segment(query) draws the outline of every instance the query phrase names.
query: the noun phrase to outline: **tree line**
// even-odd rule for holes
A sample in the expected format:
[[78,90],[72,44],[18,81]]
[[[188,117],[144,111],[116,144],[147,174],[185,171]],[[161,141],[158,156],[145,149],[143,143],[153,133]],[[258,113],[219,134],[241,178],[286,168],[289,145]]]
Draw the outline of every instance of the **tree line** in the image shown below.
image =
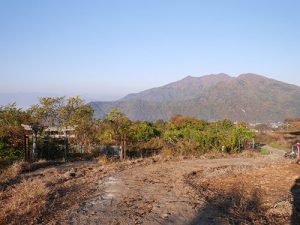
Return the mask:
[[69,97],[71,98],[59,97],[55,98],[49,97],[45,98],[40,98],[39,103],[30,107],[28,110],[23,110],[14,104],[0,107],[0,158],[22,158],[24,154],[23,149],[25,131],[20,124],[38,125],[43,128],[50,127],[58,127],[60,128],[70,126],[74,127],[75,138],[71,139],[72,144],[83,146],[86,152],[91,152],[99,146],[121,145],[121,137],[126,137],[126,141],[129,149],[133,151],[142,151],[146,149],[155,149],[173,155],[200,155],[212,151],[221,151],[229,153],[235,153],[241,151],[244,147],[256,134],[244,124],[235,124],[228,120],[210,122],[180,115],[176,115],[168,121],[159,120],[151,122],[145,121],[132,121],[124,114],[115,108],[102,119],[97,119],[93,117],[94,111],[92,107],[84,102],[80,97]]

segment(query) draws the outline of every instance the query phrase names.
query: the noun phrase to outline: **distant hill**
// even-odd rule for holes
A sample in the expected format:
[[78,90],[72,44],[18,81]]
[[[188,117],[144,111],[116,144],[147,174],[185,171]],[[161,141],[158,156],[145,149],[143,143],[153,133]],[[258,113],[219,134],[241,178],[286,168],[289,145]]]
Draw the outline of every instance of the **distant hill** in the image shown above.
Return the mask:
[[266,122],[281,121],[286,118],[295,117],[300,117],[300,87],[278,81],[262,76],[254,74],[243,74],[237,77],[232,77],[225,74],[217,74],[198,77],[193,77],[189,76],[181,80],[166,85],[161,87],[154,88],[137,93],[128,95],[118,101],[110,102],[90,102],[91,106],[95,109],[95,117],[101,118],[113,108],[117,108],[126,114],[133,120],[155,120],[162,119],[166,120],[175,115],[180,114],[209,120],[230,119],[233,121],[238,121],[245,120],[251,122]]

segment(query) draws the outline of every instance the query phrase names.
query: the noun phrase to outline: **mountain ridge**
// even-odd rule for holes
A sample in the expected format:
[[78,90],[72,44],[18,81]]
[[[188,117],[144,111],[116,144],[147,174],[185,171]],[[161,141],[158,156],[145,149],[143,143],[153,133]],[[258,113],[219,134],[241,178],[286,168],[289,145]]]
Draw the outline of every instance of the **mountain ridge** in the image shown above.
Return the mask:
[[[223,73],[219,74],[206,75],[201,77],[196,77],[188,76],[178,81],[173,82],[159,87],[153,88],[137,93],[128,95],[120,100],[126,100],[135,99],[139,98],[147,101],[151,101],[158,102],[174,100],[178,101],[179,100],[184,100],[195,97],[195,91],[199,94],[206,88],[208,88],[217,83],[231,78],[229,75]],[[184,92],[179,93],[177,92],[184,90]],[[159,90],[159,93],[156,91]]]
[[129,118],[135,120],[153,120],[162,119],[167,120],[174,115],[179,114],[209,120],[230,119],[234,121],[238,121],[243,120],[251,122],[268,122],[281,121],[288,117],[296,117],[300,116],[300,87],[272,79],[264,76],[251,73],[245,73],[236,77],[232,77],[223,73],[196,77],[188,76],[178,81],[173,82],[163,86],[150,89],[137,93],[127,95],[119,100],[112,102],[90,102],[91,106],[95,109],[95,117],[101,118],[113,108],[117,108],[121,111],[128,115]]

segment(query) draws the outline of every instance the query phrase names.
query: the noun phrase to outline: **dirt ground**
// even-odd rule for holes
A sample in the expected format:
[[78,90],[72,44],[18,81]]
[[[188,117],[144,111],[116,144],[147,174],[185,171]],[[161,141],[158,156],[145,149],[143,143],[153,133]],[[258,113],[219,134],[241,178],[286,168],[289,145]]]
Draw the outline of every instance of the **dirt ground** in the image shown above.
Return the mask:
[[[300,166],[283,157],[284,151],[266,146],[271,154],[264,156],[248,158],[244,156],[240,158],[164,160],[160,158],[150,158],[105,165],[100,165],[96,162],[84,162],[65,164],[37,170],[33,172],[24,174],[16,183],[22,180],[34,181],[39,179],[44,182],[49,191],[45,197],[44,204],[37,204],[38,213],[32,214],[12,214],[10,218],[4,218],[11,224],[101,224],[152,224],[248,224],[299,224],[298,210],[300,197],[300,180],[295,184],[300,175]],[[8,186],[1,203],[5,204],[14,194],[14,188]]]
[[267,156],[255,158],[200,159],[162,162],[153,160],[153,162],[146,164],[134,164],[121,171],[111,174],[103,179],[99,179],[95,184],[95,188],[90,198],[85,201],[66,210],[65,215],[46,222],[50,224],[173,224],[289,224],[294,210],[294,219],[293,224],[298,224],[293,203],[295,197],[299,198],[299,189],[293,194],[291,189],[300,174],[300,166],[283,158],[284,151],[267,147],[272,153]]

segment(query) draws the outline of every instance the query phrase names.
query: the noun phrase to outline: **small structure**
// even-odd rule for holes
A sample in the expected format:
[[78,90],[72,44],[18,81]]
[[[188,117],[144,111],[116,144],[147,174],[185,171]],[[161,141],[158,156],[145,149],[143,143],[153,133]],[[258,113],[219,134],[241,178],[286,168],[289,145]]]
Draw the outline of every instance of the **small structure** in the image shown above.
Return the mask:
[[44,132],[47,133],[48,136],[52,138],[65,138],[63,137],[67,136],[71,138],[75,138],[75,134],[74,133],[75,127],[71,126],[66,126],[62,127],[48,127],[44,129]]
[[[69,149],[69,138],[75,138],[75,133],[74,135],[75,127],[68,126],[62,127],[45,127],[38,125],[30,125],[22,124],[22,126],[26,131],[30,131],[32,133],[29,135],[25,135],[24,140],[25,156],[25,160],[30,162],[31,161],[35,160],[38,156],[37,147],[37,138],[44,138],[45,141],[48,141],[49,138],[59,139],[63,139],[64,141],[64,158],[67,158],[68,153]],[[30,136],[32,139],[32,152],[30,152],[29,144],[29,140]]]
[[31,161],[36,159],[38,154],[37,149],[37,140],[38,132],[43,130],[43,127],[38,125],[26,125],[22,124],[22,126],[25,130],[33,132],[32,133],[32,151],[30,154],[29,149],[29,135],[25,135],[25,155],[25,160],[27,161]]

